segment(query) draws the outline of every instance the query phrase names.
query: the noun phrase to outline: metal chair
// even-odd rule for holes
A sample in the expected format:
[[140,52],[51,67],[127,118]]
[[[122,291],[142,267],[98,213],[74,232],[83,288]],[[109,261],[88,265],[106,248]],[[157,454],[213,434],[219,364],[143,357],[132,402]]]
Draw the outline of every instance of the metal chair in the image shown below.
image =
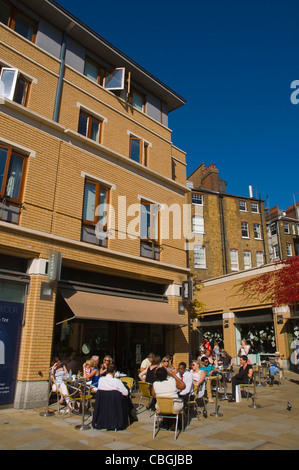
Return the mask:
[[[174,439],[177,440],[177,436],[179,416],[182,415],[182,430],[184,430],[184,409],[175,412],[173,409],[174,399],[173,397],[157,397],[157,408],[154,415],[153,434],[153,440],[159,431],[160,418],[172,418],[176,420],[175,425],[175,435]],[[158,430],[156,434],[156,424],[158,425]]]
[[205,418],[207,415],[205,400],[204,398],[206,385],[205,379],[199,386],[193,385],[193,395],[189,395],[188,400],[187,406],[188,406],[187,410],[188,414],[187,423],[188,425],[190,422],[190,407],[192,406],[196,411],[196,415],[199,421],[200,409],[199,411],[198,400],[202,398],[203,398],[203,402],[204,410],[203,414]]
[[129,390],[131,394],[135,381],[132,377],[127,377],[127,376],[125,377],[121,377],[120,380],[125,384],[126,384],[129,389]]

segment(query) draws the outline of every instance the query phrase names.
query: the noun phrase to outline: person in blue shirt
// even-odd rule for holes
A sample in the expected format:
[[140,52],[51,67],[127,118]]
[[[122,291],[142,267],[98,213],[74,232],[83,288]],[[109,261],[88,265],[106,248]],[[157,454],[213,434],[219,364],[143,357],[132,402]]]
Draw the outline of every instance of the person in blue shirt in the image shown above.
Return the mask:
[[[202,370],[206,372],[206,380],[207,378],[206,385],[208,401],[212,404],[214,402],[212,396],[212,384],[213,384],[218,381],[217,380],[217,374],[219,370],[219,368],[211,364],[208,358],[208,357],[203,356],[201,359],[202,367],[201,365],[200,370]],[[222,380],[222,376],[219,376],[219,380]]]

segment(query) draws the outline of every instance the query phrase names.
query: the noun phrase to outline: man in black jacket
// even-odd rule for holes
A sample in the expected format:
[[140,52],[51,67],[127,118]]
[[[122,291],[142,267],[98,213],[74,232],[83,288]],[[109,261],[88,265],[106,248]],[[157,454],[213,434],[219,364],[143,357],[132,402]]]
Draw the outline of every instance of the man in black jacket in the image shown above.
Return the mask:
[[236,385],[243,384],[247,384],[249,379],[250,380],[251,380],[253,375],[253,369],[251,364],[248,364],[248,359],[246,355],[242,355],[240,358],[240,366],[241,366],[238,373],[230,379],[229,380],[232,384],[232,397],[227,401],[231,402],[235,402],[235,395]]

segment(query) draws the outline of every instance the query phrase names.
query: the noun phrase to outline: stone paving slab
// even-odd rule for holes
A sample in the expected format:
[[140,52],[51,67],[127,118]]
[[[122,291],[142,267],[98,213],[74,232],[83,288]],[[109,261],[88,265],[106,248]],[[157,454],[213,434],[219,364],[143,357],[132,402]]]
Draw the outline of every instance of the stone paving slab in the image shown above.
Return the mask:
[[[72,415],[63,416],[55,412],[54,416],[48,417],[39,416],[41,409],[31,410],[18,410],[11,408],[0,408],[0,450],[100,450],[105,451],[103,455],[116,452],[134,452],[138,455],[144,455],[144,450],[158,455],[163,451],[169,453],[181,451],[214,450],[246,451],[253,450],[299,450],[299,384],[298,375],[287,370],[281,386],[277,385],[273,387],[258,387],[258,397],[257,402],[262,408],[251,408],[247,406],[252,402],[243,398],[240,403],[229,403],[225,401],[220,401],[220,412],[223,416],[216,417],[211,415],[215,410],[215,404],[207,403],[208,416],[205,420],[201,413],[199,420],[194,416],[185,431],[180,433],[176,441],[174,439],[174,432],[161,429],[153,440],[152,436],[153,430],[153,413],[144,408],[138,416],[138,422],[134,423],[125,430],[119,432],[92,429],[84,430],[75,430],[75,425],[81,424],[81,417]],[[140,396],[136,393],[133,397],[133,403],[137,406]],[[291,411],[286,410],[288,401],[293,405]],[[91,423],[91,418],[87,418],[87,423]]]

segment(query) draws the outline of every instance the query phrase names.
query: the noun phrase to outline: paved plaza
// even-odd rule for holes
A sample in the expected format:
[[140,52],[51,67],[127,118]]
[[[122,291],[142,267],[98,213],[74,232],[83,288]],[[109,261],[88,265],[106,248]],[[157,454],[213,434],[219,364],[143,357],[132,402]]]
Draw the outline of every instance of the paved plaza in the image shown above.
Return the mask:
[[[0,450],[90,450],[119,451],[149,451],[157,455],[161,451],[172,452],[198,450],[299,450],[299,375],[293,372],[287,371],[281,385],[276,384],[272,387],[257,386],[257,403],[261,408],[254,408],[247,406],[253,402],[245,398],[239,403],[230,403],[225,400],[219,401],[220,407],[219,411],[223,416],[210,416],[215,410],[215,404],[207,403],[208,415],[207,419],[200,413],[200,419],[193,417],[185,431],[180,433],[175,442],[173,431],[160,430],[155,439],[152,438],[153,426],[153,417],[151,412],[145,408],[138,415],[138,422],[135,422],[125,430],[119,432],[92,429],[84,430],[79,430],[74,427],[82,422],[81,416],[67,415],[61,415],[56,412],[53,416],[45,417],[40,416],[40,412],[45,409],[25,410],[18,410],[10,408],[0,409]],[[139,401],[139,393],[133,393],[133,403],[137,405]],[[291,411],[287,409],[288,401],[292,406]],[[92,418],[88,418],[86,424],[90,423]]]

